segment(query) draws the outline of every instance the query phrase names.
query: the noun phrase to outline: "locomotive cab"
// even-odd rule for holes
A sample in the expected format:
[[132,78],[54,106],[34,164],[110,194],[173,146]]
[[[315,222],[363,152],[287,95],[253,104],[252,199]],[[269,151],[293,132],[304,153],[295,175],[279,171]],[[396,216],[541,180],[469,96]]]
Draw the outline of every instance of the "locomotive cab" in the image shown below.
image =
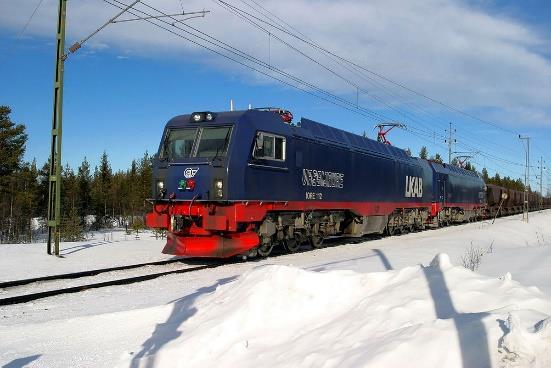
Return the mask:
[[228,153],[234,128],[233,124],[211,124],[199,125],[195,123],[191,123],[182,127],[167,127],[157,157],[154,186],[153,191],[155,200],[223,200],[226,192],[224,184],[227,180],[227,173]]
[[[286,138],[290,124],[284,124],[279,114],[273,111],[249,110],[217,113],[205,112],[179,116],[172,119],[166,125],[154,164],[152,194],[153,211],[146,216],[147,226],[168,229],[167,245],[163,252],[171,254],[183,254],[195,256],[226,256],[238,254],[258,242],[258,236],[244,225],[251,217],[241,208],[247,205],[246,182],[259,175],[253,170],[277,167],[283,170],[285,163]],[[266,187],[265,183],[258,182],[258,188]]]

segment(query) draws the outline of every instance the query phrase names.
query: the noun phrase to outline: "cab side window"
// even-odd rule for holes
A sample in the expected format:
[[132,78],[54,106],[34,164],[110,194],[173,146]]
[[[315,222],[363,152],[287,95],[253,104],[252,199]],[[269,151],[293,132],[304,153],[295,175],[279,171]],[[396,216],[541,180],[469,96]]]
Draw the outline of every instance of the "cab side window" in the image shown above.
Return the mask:
[[256,137],[255,143],[255,147],[253,157],[257,159],[264,159],[281,161],[285,161],[285,153],[286,139],[283,137],[274,135],[269,133],[259,132]]

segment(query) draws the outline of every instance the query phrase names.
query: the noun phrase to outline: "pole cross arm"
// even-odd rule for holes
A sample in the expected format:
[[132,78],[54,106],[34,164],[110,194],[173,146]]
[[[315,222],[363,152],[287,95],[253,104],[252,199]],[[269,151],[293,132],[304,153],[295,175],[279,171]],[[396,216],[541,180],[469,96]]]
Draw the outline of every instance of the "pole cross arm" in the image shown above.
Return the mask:
[[167,17],[171,18],[181,16],[190,16],[190,17],[183,19],[179,20],[182,21],[197,18],[205,17],[206,14],[211,12],[210,11],[202,10],[204,11],[190,12],[184,12],[180,13],[163,15],[155,16],[148,16],[132,18],[129,19],[115,20],[111,23],[120,23],[136,21],[143,20],[154,19],[167,18]]
[[86,37],[72,45],[69,49],[69,53],[64,54],[62,60],[65,61],[69,55],[79,50],[82,46],[86,42],[110,24],[115,24],[116,19],[128,11],[142,0],[136,0],[127,6],[97,29]]

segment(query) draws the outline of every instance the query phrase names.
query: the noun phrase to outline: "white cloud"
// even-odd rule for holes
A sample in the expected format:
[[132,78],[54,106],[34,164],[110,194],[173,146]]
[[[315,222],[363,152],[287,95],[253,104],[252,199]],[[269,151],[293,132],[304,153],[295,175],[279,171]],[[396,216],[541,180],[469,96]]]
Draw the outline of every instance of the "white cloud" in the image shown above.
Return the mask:
[[[319,0],[266,0],[261,3],[325,47],[380,73],[431,96],[465,109],[500,108],[504,113],[501,122],[510,123],[521,121],[537,124],[549,123],[551,115],[551,61],[536,52],[546,42],[536,32],[520,22],[487,14],[458,0],[347,0],[343,1]],[[235,73],[239,68],[145,22],[132,22],[110,26],[91,41],[99,53],[102,45],[108,45],[113,52],[151,57],[191,58]],[[189,24],[267,62],[269,55],[267,36],[210,1],[189,0],[184,3],[187,11],[207,9],[212,11],[206,18],[190,20]],[[354,88],[272,39],[270,57],[273,65],[338,93],[354,94]],[[69,2],[68,17],[69,43],[85,36],[118,11],[100,0],[84,0],[77,2]],[[14,2],[3,0],[0,24],[15,31],[21,29],[36,2],[28,0]],[[26,33],[51,37],[55,29],[56,0],[46,0]],[[314,57],[352,79],[358,79],[339,66],[293,40],[285,38]],[[177,12],[181,10],[177,0],[147,1],[165,12]],[[362,86],[381,96],[385,93],[364,81]],[[233,4],[251,12],[242,2],[227,0]]]

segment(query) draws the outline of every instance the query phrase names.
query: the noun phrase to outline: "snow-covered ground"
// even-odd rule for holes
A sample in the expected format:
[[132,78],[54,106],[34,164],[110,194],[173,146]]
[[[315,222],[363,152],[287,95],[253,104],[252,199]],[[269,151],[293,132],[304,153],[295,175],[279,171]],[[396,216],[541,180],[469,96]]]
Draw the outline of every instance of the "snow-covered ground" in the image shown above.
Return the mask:
[[[532,214],[528,225],[517,216],[485,222],[331,247],[299,254],[281,256],[255,262],[233,263],[213,269],[165,277],[137,284],[99,289],[40,300],[36,302],[0,308],[0,365],[51,367],[151,367],[155,366],[206,367],[297,367],[547,367],[551,366],[551,271],[551,211]],[[120,238],[93,246],[85,244],[62,244],[64,250],[76,245],[75,252],[66,251],[64,260],[45,256],[43,245],[0,246],[0,279],[5,280],[102,267],[109,265],[146,262],[167,258],[159,254],[163,244],[144,235],[140,240]],[[476,273],[461,267],[462,257],[469,248],[485,250],[485,254]]]
[[47,255],[45,244],[34,243],[28,244],[0,244],[0,282],[37,277],[52,274],[60,274],[132,264],[137,264],[170,259],[174,257],[160,253],[166,240],[158,239],[150,232],[140,232],[137,237],[135,233],[128,235],[121,230],[94,232],[92,238],[86,241],[60,244],[60,253],[61,259]]

